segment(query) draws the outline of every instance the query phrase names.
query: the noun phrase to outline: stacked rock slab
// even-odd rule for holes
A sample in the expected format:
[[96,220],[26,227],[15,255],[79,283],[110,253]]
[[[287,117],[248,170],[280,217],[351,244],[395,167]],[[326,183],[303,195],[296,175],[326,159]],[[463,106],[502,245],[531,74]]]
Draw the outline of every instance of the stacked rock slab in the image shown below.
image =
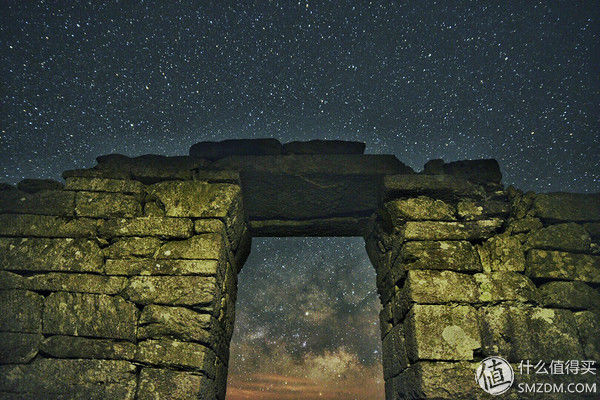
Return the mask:
[[[0,185],[0,399],[224,399],[237,288],[237,275],[248,256],[252,236],[364,236],[368,253],[377,272],[377,286],[383,307],[380,314],[386,399],[442,399],[485,398],[474,380],[474,370],[482,358],[498,354],[516,365],[521,360],[600,360],[600,345],[597,333],[600,327],[600,195],[559,193],[535,194],[502,187],[499,166],[494,160],[445,162],[433,159],[419,175],[390,155],[364,155],[364,143],[337,141],[281,142],[271,139],[198,143],[190,148],[190,156],[100,156],[96,167],[64,172],[65,183],[29,178],[16,186]],[[522,398],[513,391],[507,397]]]
[[[440,175],[445,166],[430,162],[425,174],[389,176],[384,177],[382,206],[373,218],[370,231],[366,238],[367,251],[377,271],[377,285],[383,307],[380,315],[386,399],[462,399],[487,398],[474,379],[476,367],[487,356],[501,356],[511,363],[516,373],[514,387],[521,383],[599,383],[596,375],[535,375],[519,374],[519,361],[544,362],[547,368],[553,360],[587,360],[600,361],[600,340],[597,333],[600,327],[600,254],[598,231],[600,216],[600,195],[555,193],[545,194],[523,193],[512,188],[505,189],[500,185],[499,170],[489,161],[460,162],[445,169],[455,171],[454,175]],[[538,398],[539,394],[519,393],[514,388],[502,398]],[[545,398],[574,398],[572,394],[544,394]]]

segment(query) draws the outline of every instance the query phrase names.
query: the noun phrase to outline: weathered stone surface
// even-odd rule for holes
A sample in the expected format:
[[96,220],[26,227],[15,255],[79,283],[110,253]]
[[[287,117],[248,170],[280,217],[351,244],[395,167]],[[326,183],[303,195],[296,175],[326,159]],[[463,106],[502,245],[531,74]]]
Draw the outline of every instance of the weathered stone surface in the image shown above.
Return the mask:
[[591,240],[590,236],[583,226],[575,223],[564,223],[562,224],[552,225],[530,233],[525,244],[530,248],[557,250],[579,252],[585,252],[590,250]]
[[74,214],[75,200],[75,194],[71,192],[57,190],[37,192],[38,193],[30,194],[17,190],[5,190],[0,192],[0,213],[31,214],[65,216],[71,216]]
[[408,366],[409,362],[406,350],[406,345],[404,335],[404,328],[402,324],[398,324],[392,328],[390,332],[385,337],[382,342],[383,364],[384,378],[387,379],[397,375]]
[[193,181],[170,181],[168,182],[161,182],[150,186],[146,189],[150,195],[158,198],[165,208],[166,216],[175,217],[200,217],[225,218],[229,216],[232,210],[236,208],[241,198],[241,190],[239,185],[210,183]]
[[71,400],[97,400],[114,399],[133,400],[136,387],[136,369],[134,365],[126,361],[108,360],[80,360],[76,359],[68,360],[47,359],[39,358],[29,364],[0,366],[0,392],[18,393],[20,399],[46,399],[55,400],[67,398]]
[[333,236],[339,237],[348,236],[362,236],[365,234],[369,220],[367,217],[360,218],[348,217],[324,218],[304,220],[250,220],[250,231],[254,237],[270,237],[303,236],[301,237],[314,236],[320,237]]
[[600,360],[600,337],[597,332],[600,332],[600,315],[596,312],[584,311],[574,313],[580,340],[582,345],[584,354],[587,360]]
[[407,174],[414,174],[413,169],[400,162],[394,155],[352,154],[308,154],[294,155],[236,156],[226,157],[214,163],[212,167],[217,168],[238,170],[246,172],[269,172],[273,174],[285,175],[308,176],[315,175],[319,176],[330,175],[342,176],[349,175],[372,175]]
[[595,256],[584,254],[579,254],[556,251],[550,251],[533,249],[529,251],[527,257],[527,261],[526,274],[533,278],[547,278],[572,280],[595,283],[600,283],[600,256]]
[[524,233],[540,229],[543,227],[543,224],[539,218],[531,217],[527,217],[518,219],[509,220],[508,225],[506,231],[509,234],[513,234]]
[[47,338],[42,342],[41,347],[42,352],[53,357],[62,358],[73,358],[86,359],[90,358],[105,359],[112,359],[133,360],[136,350],[136,345],[130,342],[105,339],[94,339],[82,337],[72,336],[55,335]]
[[470,242],[464,241],[414,241],[404,243],[398,260],[404,265],[402,267],[408,269],[427,269],[465,271],[481,271],[482,268],[476,250]]
[[386,398],[393,399],[433,399],[440,400],[473,399],[485,398],[484,393],[477,384],[474,376],[478,363],[464,362],[445,362],[439,361],[433,362],[421,361],[412,365],[390,383],[386,382]]
[[101,178],[70,177],[66,179],[66,190],[97,192],[105,192],[128,193],[135,194],[143,192],[144,185],[141,182],[132,180]]
[[223,221],[219,219],[211,218],[207,218],[205,219],[198,219],[194,221],[194,232],[198,234],[207,233],[218,233],[225,237],[226,235],[225,225]]
[[421,304],[434,304],[454,302],[476,302],[478,295],[478,289],[472,275],[448,271],[424,270],[409,270],[402,292],[407,302],[415,302]]
[[363,154],[366,146],[365,143],[352,141],[332,140],[311,140],[309,141],[295,141],[287,143],[283,145],[284,152],[288,154]]
[[191,220],[182,218],[150,217],[142,217],[138,218],[127,219],[123,218],[104,220],[100,223],[99,230],[100,235],[109,237],[132,236],[158,236],[168,238],[187,238],[191,236],[193,232],[193,224]]
[[214,378],[214,368],[215,354],[207,347],[201,344],[172,340],[163,339],[159,340],[146,340],[138,343],[138,347],[136,357],[138,361],[159,366],[164,366],[180,368],[190,368],[204,372],[207,375]]
[[124,259],[135,257],[153,257],[159,249],[162,243],[161,239],[154,237],[129,237],[127,238],[119,239],[109,246],[103,249],[103,254],[108,258],[126,258]]
[[370,175],[354,175],[346,176],[326,174],[283,174],[279,172],[261,171],[243,171],[242,176],[242,185],[244,193],[244,206],[250,220],[305,220],[351,216],[356,217],[368,216],[376,209],[378,197],[380,176]]
[[462,219],[469,220],[473,220],[493,217],[504,216],[508,215],[510,211],[510,206],[508,202],[496,200],[488,200],[484,201],[478,200],[466,199],[460,201],[457,205],[457,210],[458,214]]
[[17,184],[17,189],[30,194],[50,190],[62,190],[64,186],[62,183],[55,180],[49,179],[24,179]]
[[462,222],[424,221],[410,221],[405,224],[402,231],[404,236],[407,240],[475,240],[488,238],[494,234],[502,225],[502,220],[498,219],[485,220]]
[[211,314],[202,314],[183,307],[170,307],[155,305],[147,305],[143,310],[140,317],[138,331],[138,338],[144,339],[149,338],[171,338],[180,339],[186,341],[196,341],[209,345]]
[[456,220],[454,207],[440,200],[435,200],[425,196],[419,196],[419,197],[386,202],[383,207],[383,217],[385,222],[390,226],[401,226],[406,220],[432,220],[449,221]]
[[76,169],[63,171],[62,176],[65,180],[70,178],[77,177],[92,179],[96,178],[101,179],[108,179],[129,180],[133,179],[127,170],[126,171],[103,169],[99,169],[95,168],[83,169]]
[[522,360],[559,360],[566,355],[571,359],[580,359],[583,355],[576,328],[577,324],[571,311],[567,310],[520,306],[489,306],[480,309],[480,315],[483,355],[501,355],[511,362],[518,362]]
[[447,163],[443,165],[444,173],[447,174],[457,176],[474,182],[483,183],[500,183],[502,176],[498,162],[494,159],[481,159],[479,160],[464,160]]
[[186,306],[205,305],[212,305],[216,300],[216,281],[214,277],[192,276],[142,276],[130,278],[129,284],[124,293],[130,300],[136,303],[145,304],[188,305]]
[[97,223],[94,219],[82,218],[75,219],[55,216],[20,214],[0,214],[0,236],[51,237],[77,238],[82,237],[92,237],[96,235]]
[[218,142],[208,141],[196,143],[190,147],[189,153],[191,157],[213,160],[221,159],[228,156],[239,155],[279,155],[283,153],[283,146],[278,140],[270,138],[262,139],[231,139]]
[[0,330],[7,332],[14,332],[37,333],[41,332],[42,325],[41,312],[43,304],[43,297],[33,292],[21,290],[0,290],[0,318]]
[[18,274],[5,271],[0,271],[0,289],[24,289],[38,291],[60,291],[105,294],[116,294],[123,290],[126,283],[126,278],[120,277],[111,277],[95,274],[53,273],[39,274],[28,276],[22,276]]
[[142,368],[140,375],[139,386],[137,400],[161,400],[166,399],[177,400],[200,399],[215,399],[214,381],[202,375],[189,372],[181,372],[164,369]]
[[140,259],[107,259],[105,269],[107,275],[123,275],[127,276],[138,275],[191,275],[216,276],[221,268],[218,260],[162,260]]
[[600,194],[586,194],[574,193],[556,192],[536,195],[533,201],[533,209],[536,216],[543,219],[561,221],[600,221]]
[[240,181],[239,171],[227,169],[212,169],[203,168],[199,169],[195,169],[193,172],[193,181],[201,181],[211,183],[223,183],[240,184],[241,180]]
[[13,364],[26,363],[32,360],[37,355],[40,343],[43,336],[40,334],[16,332],[0,332],[0,364]]
[[383,194],[384,200],[388,200],[400,197],[413,197],[421,195],[444,200],[451,200],[465,197],[482,198],[485,194],[484,189],[480,186],[473,184],[462,178],[446,175],[423,175],[419,174],[409,175],[385,175],[383,183]]
[[600,222],[596,222],[598,223],[587,223],[583,224],[584,227],[589,234],[594,240],[598,241],[600,238]]
[[102,171],[101,176],[113,178],[129,177],[144,183],[154,183],[162,180],[175,179],[191,179],[193,174],[193,169],[208,166],[208,161],[186,156],[170,156],[154,155],[150,154],[132,158],[118,154],[112,154],[108,155],[97,157],[98,164],[94,169]]
[[142,215],[141,205],[138,199],[133,195],[117,193],[91,192],[76,192],[76,197],[75,212],[77,216],[103,218],[126,217],[134,217]]
[[480,273],[473,275],[478,287],[478,301],[483,302],[513,301],[526,302],[537,302],[539,298],[536,287],[530,279],[519,273],[507,271],[500,271],[489,273]]
[[576,309],[591,309],[600,310],[600,292],[586,284],[582,282],[575,281],[571,282],[565,281],[555,281],[542,284],[539,288],[542,306],[550,307]]
[[0,238],[0,269],[9,270],[40,271],[103,272],[103,259],[99,247],[95,241],[80,239],[52,239],[34,238],[30,239]]
[[470,306],[461,305],[457,306],[441,305],[425,305],[415,304],[407,315],[405,323],[405,334],[409,359],[413,362],[420,360],[473,360],[473,350],[481,348],[476,310]]
[[107,338],[131,340],[135,340],[135,334],[137,318],[137,310],[135,305],[118,296],[57,292],[49,295],[45,300],[43,314],[43,333]]
[[162,245],[156,256],[159,259],[212,259],[219,260],[223,254],[224,250],[223,236],[215,233],[208,233],[204,234],[196,235],[189,239],[185,240],[168,242]]
[[513,271],[520,272],[525,270],[525,255],[523,247],[520,241],[517,237],[505,235],[498,235],[489,239],[480,246],[478,246],[478,249],[484,271],[488,272],[497,271]]

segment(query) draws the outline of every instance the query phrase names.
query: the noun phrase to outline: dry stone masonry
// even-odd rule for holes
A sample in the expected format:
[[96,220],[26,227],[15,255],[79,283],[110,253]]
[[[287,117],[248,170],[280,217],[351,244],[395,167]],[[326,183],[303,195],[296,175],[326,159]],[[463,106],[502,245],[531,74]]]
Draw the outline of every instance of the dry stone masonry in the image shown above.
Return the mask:
[[[432,159],[419,174],[389,155],[365,155],[363,142],[321,141],[282,143],[272,139],[202,142],[192,146],[188,157],[102,155],[94,168],[64,172],[65,183],[28,178],[15,186],[0,184],[0,399],[224,399],[237,289],[237,275],[249,254],[252,236],[365,236],[367,251],[377,273],[377,286],[383,308],[380,315],[386,399],[488,399],[474,381],[474,372],[480,359],[500,354],[516,367],[519,360],[600,360],[600,194],[528,193],[502,186],[499,166],[493,159],[445,163]],[[505,398],[524,398],[513,391]],[[597,382],[597,376],[587,375],[588,382]]]

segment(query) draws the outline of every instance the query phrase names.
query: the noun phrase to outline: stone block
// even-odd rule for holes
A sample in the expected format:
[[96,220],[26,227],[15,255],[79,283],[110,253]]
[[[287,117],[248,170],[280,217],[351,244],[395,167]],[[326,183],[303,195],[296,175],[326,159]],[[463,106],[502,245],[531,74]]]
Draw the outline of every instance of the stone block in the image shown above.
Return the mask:
[[249,223],[252,236],[257,237],[284,237],[297,236],[306,237],[315,236],[319,237],[334,236],[338,237],[353,236],[364,236],[370,218],[364,217],[360,218],[350,217],[334,217],[332,218],[322,218],[306,220],[250,220]]
[[458,222],[428,221],[410,221],[405,224],[402,230],[406,240],[475,240],[486,239],[492,236],[502,225],[502,220],[498,219]]
[[584,311],[574,313],[575,320],[584,354],[587,360],[595,360],[597,365],[600,359],[600,337],[597,332],[600,332],[600,315],[596,312]]
[[405,334],[409,359],[413,362],[420,360],[473,360],[473,351],[481,347],[476,309],[470,306],[462,305],[455,306],[445,305],[427,305],[415,304],[408,314],[404,323]]
[[482,347],[484,356],[499,355],[511,362],[518,362],[522,360],[563,360],[567,354],[569,359],[582,359],[583,355],[582,348],[578,337],[577,324],[572,312],[568,310],[552,309],[522,306],[490,306],[480,308]]
[[62,183],[55,180],[49,179],[22,179],[17,185],[17,189],[23,192],[29,193],[31,194],[44,191],[53,190],[61,190],[65,187]]
[[404,222],[408,220],[430,220],[451,221],[456,220],[454,207],[441,200],[435,200],[425,196],[414,197],[414,198],[395,200],[384,203],[382,212],[385,223],[391,227],[401,227]]
[[585,222],[600,221],[600,193],[590,194],[572,193],[557,192],[536,195],[533,201],[533,209],[535,216],[543,219],[555,221],[581,221]]
[[128,178],[140,181],[146,184],[156,183],[160,181],[176,179],[192,179],[194,168],[202,168],[208,165],[208,161],[186,156],[166,156],[149,154],[131,158],[120,154],[111,154],[97,157],[98,164],[94,169],[101,171],[100,176],[111,178]]
[[592,223],[584,223],[583,225],[587,232],[588,232],[592,239],[596,241],[600,240],[600,222],[594,222]]
[[161,246],[160,250],[156,255],[156,259],[211,259],[218,260],[222,258],[225,253],[225,245],[221,234],[209,233],[192,236],[190,239],[185,240],[168,242]]
[[498,162],[494,159],[481,159],[477,160],[461,160],[443,164],[443,169],[445,174],[453,175],[473,182],[484,183],[500,183],[502,176]]
[[100,178],[70,177],[66,179],[66,190],[78,191],[99,192],[127,193],[134,194],[142,193],[144,186],[141,182],[132,180]]
[[202,399],[215,399],[214,381],[199,373],[175,371],[166,369],[142,368],[140,375],[139,386],[137,400],[160,400],[164,399],[177,400]]
[[118,296],[57,292],[47,296],[44,303],[43,318],[43,334],[52,334],[82,336],[130,340],[134,341],[136,336],[137,312],[135,305]]
[[551,225],[536,231],[531,232],[528,236],[525,244],[529,248],[567,251],[578,252],[590,252],[591,237],[584,227],[575,223],[563,223],[561,224]]
[[130,217],[142,216],[141,202],[133,195],[118,193],[92,192],[76,192],[75,211],[77,216],[101,218]]
[[241,199],[241,190],[239,185],[210,183],[194,181],[169,181],[167,182],[162,182],[152,185],[147,188],[149,195],[158,198],[165,208],[166,216],[173,217],[224,218],[228,217],[231,211]]
[[44,353],[56,358],[99,359],[110,359],[133,360],[136,350],[136,344],[125,341],[118,341],[107,339],[95,339],[82,337],[72,336],[55,335],[44,339],[41,345],[41,349]]
[[210,344],[210,337],[211,315],[199,313],[183,307],[170,307],[155,305],[147,305],[143,310],[140,317],[138,331],[138,338],[142,339],[155,338],[173,338],[188,341],[194,341],[206,344]]
[[107,275],[123,275],[127,276],[138,275],[188,275],[217,276],[223,268],[218,260],[164,260],[142,259],[107,259],[105,269]]
[[41,341],[43,337],[41,334],[33,333],[11,332],[0,332],[0,364],[16,364],[27,363],[33,359],[37,355]]
[[384,377],[386,380],[397,375],[409,365],[404,334],[404,328],[402,324],[396,324],[385,337],[382,342],[383,367],[384,373]]
[[137,218],[127,219],[123,218],[104,220],[100,223],[99,230],[99,235],[107,237],[111,237],[134,236],[138,237],[151,236],[157,236],[167,238],[187,238],[193,235],[193,224],[191,220],[182,218],[150,217],[141,217]]
[[163,242],[159,238],[153,237],[128,237],[126,238],[122,238],[115,241],[109,246],[103,249],[104,256],[108,258],[122,259],[126,259],[140,257],[153,257],[158,251]]
[[479,200],[465,199],[458,202],[457,207],[457,213],[462,219],[469,220],[473,220],[484,219],[492,217],[506,217],[510,212],[510,205],[508,202],[497,200]]
[[521,218],[509,220],[508,225],[506,231],[509,234],[527,233],[528,232],[540,229],[543,227],[543,224],[539,218],[531,217],[525,217]]
[[480,271],[482,269],[477,252],[471,243],[467,241],[414,241],[405,243],[402,247],[398,261],[403,264],[402,268],[411,269],[427,269],[444,270],[467,271]]
[[136,355],[137,361],[154,365],[159,366],[181,368],[189,368],[194,370],[201,371],[211,378],[214,378],[215,368],[215,356],[211,349],[201,344],[172,340],[163,339],[161,340],[146,340],[138,343],[138,347]]
[[386,201],[396,198],[407,197],[414,197],[422,195],[443,200],[451,200],[460,199],[466,197],[481,198],[485,196],[485,190],[480,186],[461,178],[448,175],[432,175],[414,174],[412,175],[405,174],[401,175],[385,175],[383,182],[383,196]]
[[575,309],[581,309],[596,310],[600,311],[600,292],[597,290],[582,282],[574,281],[556,281],[543,284],[539,287],[542,306],[549,307]]
[[530,279],[519,273],[507,271],[499,271],[490,273],[480,273],[473,275],[478,287],[478,301],[483,302],[516,301],[525,303],[530,302],[536,303],[540,300],[536,287]]
[[444,400],[467,399],[482,399],[486,397],[474,378],[478,363],[461,361],[462,362],[445,362],[439,361],[433,362],[421,361],[412,365],[396,378],[390,386],[390,395],[389,399],[429,399]]
[[491,238],[478,247],[479,254],[484,271],[488,272],[497,271],[511,271],[520,272],[525,270],[525,254],[521,242],[517,237],[505,235],[499,235]]
[[67,398],[71,400],[99,400],[112,399],[133,400],[136,388],[136,366],[126,361],[114,360],[47,359],[39,358],[27,364],[0,366],[0,392],[8,392],[18,394],[18,399],[46,399],[55,400]]
[[405,298],[408,303],[413,302],[421,304],[440,304],[454,302],[460,302],[467,303],[477,301],[478,295],[478,289],[472,275],[450,271],[422,270],[409,270],[404,286],[401,291],[401,295]]
[[11,332],[40,333],[42,328],[42,320],[41,315],[43,304],[43,297],[36,293],[23,290],[2,290],[0,293],[0,319],[0,331]]
[[157,304],[194,306],[199,305],[211,305],[215,304],[217,291],[216,281],[214,277],[193,276],[140,276],[130,278],[128,287],[124,290],[124,295],[132,301],[141,304],[148,304],[152,303]]
[[0,289],[22,289],[38,291],[59,291],[89,293],[106,294],[116,294],[122,291],[126,283],[126,278],[118,277],[111,277],[95,274],[53,273],[39,274],[27,276],[23,276],[13,273],[4,271],[0,271]]
[[536,278],[543,278],[573,280],[594,283],[600,283],[600,256],[597,256],[556,251],[550,251],[533,249],[528,252],[527,257],[526,273],[529,277]]
[[62,217],[41,215],[19,214],[0,214],[0,236],[16,236],[37,237],[60,238],[88,238],[96,236],[97,224],[95,220],[84,218],[75,219]]
[[41,215],[70,216],[74,216],[75,198],[75,194],[72,192],[55,190],[39,192],[32,194],[13,189],[9,190],[0,191],[0,214],[8,213],[19,214],[34,214]]
[[284,144],[283,149],[286,154],[363,154],[366,146],[365,143],[352,141],[332,140],[312,140],[308,141],[295,141]]
[[283,153],[283,146],[278,140],[271,138],[259,139],[231,139],[218,142],[210,141],[200,142],[195,144],[190,147],[189,153],[191,157],[196,158],[214,160],[220,159],[228,156],[239,155],[279,155]]
[[29,239],[7,238],[0,238],[0,269],[20,271],[61,271],[84,272],[103,272],[103,258],[96,241],[81,239],[56,239],[34,238]]

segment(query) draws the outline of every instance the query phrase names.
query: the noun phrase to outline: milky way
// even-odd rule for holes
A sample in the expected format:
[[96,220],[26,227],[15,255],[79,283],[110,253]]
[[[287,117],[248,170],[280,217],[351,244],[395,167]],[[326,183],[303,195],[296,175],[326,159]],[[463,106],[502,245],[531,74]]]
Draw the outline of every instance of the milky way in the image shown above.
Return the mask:
[[[600,191],[600,48],[600,10],[597,1],[496,2],[414,2],[410,6],[391,2],[344,1],[140,2],[4,2],[0,6],[0,179],[13,183],[25,177],[59,178],[62,170],[93,166],[96,155],[116,152],[133,156],[147,153],[186,154],[190,145],[201,140],[272,137],[282,140],[337,139],[366,141],[368,153],[390,153],[418,171],[428,159],[498,158],[506,183],[526,190],[591,192]],[[270,393],[281,399],[290,387],[300,391],[289,398],[378,398],[382,391],[373,274],[360,239],[255,239],[253,253],[240,276],[240,303],[232,354],[229,397],[244,398],[244,393]]]

